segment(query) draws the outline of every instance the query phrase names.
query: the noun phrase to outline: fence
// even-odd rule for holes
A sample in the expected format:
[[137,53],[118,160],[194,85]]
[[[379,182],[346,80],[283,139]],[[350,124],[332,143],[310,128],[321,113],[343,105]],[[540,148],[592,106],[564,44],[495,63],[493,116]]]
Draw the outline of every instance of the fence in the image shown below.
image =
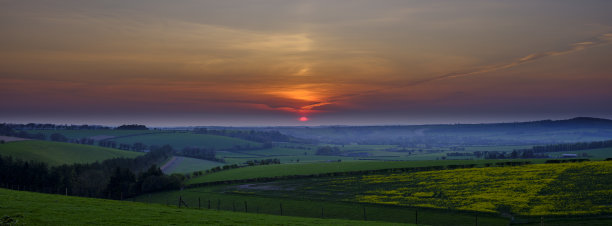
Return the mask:
[[[317,200],[292,201],[291,199],[275,202],[234,198],[221,198],[191,197],[178,196],[172,201],[166,204],[180,208],[205,209],[264,214],[318,218],[343,219],[390,222],[432,225],[504,225],[558,225],[565,222],[600,222],[612,223],[612,215],[564,216],[512,216],[502,217],[498,214],[490,214],[478,212],[448,210],[420,207],[404,207],[393,205],[369,204],[346,202],[334,202],[334,203]],[[140,201],[146,201],[146,197],[141,197]]]
[[[163,201],[167,205],[175,206],[179,208],[202,209],[278,215],[318,218],[343,219],[392,222],[433,225],[506,225],[510,224],[533,225],[557,225],[563,222],[573,221],[578,222],[599,221],[612,222],[612,215],[573,216],[516,216],[511,219],[494,214],[489,214],[477,212],[457,211],[428,208],[403,207],[394,205],[366,204],[347,202],[329,202],[318,200],[302,200],[298,201],[290,199],[277,202],[271,202],[263,198],[246,199],[235,198],[201,197],[179,197],[167,198]],[[69,189],[34,189],[26,186],[6,184],[0,184],[2,188],[16,190],[65,195],[70,195]],[[131,201],[146,202],[161,202],[157,200],[153,200],[145,195],[140,197],[127,199]]]

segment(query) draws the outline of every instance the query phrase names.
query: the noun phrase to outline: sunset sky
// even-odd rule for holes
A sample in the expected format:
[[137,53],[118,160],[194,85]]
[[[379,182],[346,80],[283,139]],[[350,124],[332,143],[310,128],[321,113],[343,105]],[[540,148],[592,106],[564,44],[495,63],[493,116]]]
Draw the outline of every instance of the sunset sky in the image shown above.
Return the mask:
[[36,122],[119,125],[127,123],[138,123],[155,126],[213,125],[246,126],[286,125],[363,125],[386,124],[462,123],[568,118],[582,116],[612,118],[612,0],[594,0],[436,1],[372,1],[350,0],[294,1],[287,0],[157,1],[153,0],[83,1],[50,1],[0,0],[0,122]]

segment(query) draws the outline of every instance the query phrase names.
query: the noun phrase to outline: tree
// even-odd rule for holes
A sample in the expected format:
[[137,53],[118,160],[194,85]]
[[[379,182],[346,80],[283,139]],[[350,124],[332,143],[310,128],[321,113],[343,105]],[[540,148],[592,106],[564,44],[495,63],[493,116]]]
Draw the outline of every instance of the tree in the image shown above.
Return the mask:
[[50,135],[50,139],[53,141],[63,142],[67,142],[68,140],[69,139],[65,136],[59,133],[55,133]]
[[127,197],[130,193],[131,189],[131,185],[135,182],[135,177],[133,173],[129,169],[125,168],[116,167],[110,179],[105,192],[108,192],[111,198],[116,199],[122,199],[123,197]]
[[142,125],[135,124],[132,124],[128,125],[122,125],[116,128],[118,130],[149,130],[146,126]]

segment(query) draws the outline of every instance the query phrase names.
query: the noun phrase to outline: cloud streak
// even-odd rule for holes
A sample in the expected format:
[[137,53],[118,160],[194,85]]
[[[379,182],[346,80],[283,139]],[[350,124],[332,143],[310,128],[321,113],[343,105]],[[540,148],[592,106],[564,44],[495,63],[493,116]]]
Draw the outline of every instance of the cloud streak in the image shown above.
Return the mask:
[[[545,58],[569,54],[587,49],[606,45],[612,43],[612,33],[605,33],[594,38],[590,41],[577,42],[570,45],[568,49],[563,50],[533,53],[517,59],[511,62],[502,64],[490,65],[467,71],[447,73],[436,77],[405,83],[399,82],[394,86],[364,91],[357,93],[350,93],[331,97],[324,101],[304,106],[300,108],[301,109],[313,110],[318,107],[335,104],[342,101],[346,101],[359,96],[374,95],[393,89],[397,89],[417,86],[424,84],[449,79],[472,76],[509,69],[524,64],[540,60]],[[299,109],[294,109],[298,111]]]
[[520,58],[512,62],[498,65],[491,65],[470,71],[464,72],[455,72],[446,74],[436,77],[413,82],[401,87],[415,86],[416,85],[447,79],[470,76],[503,70],[515,67],[527,63],[539,60],[544,58],[569,54],[586,49],[605,45],[612,43],[612,33],[607,33],[596,37],[593,41],[578,42],[571,45],[569,49],[565,50],[534,53],[528,55]]

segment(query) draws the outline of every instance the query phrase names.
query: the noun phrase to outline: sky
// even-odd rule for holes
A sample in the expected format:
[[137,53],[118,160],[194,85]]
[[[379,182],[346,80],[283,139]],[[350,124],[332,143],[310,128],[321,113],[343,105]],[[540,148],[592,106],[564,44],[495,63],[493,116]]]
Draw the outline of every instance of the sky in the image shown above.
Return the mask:
[[118,125],[136,123],[154,126],[179,126],[212,125],[224,126],[313,125],[376,125],[497,122],[571,118],[581,116],[612,118],[612,0],[524,0],[506,1],[486,0],[410,1],[315,0],[311,1],[273,0],[174,1],[140,0],[97,1],[67,0],[0,0],[0,122],[19,123],[29,122]]

